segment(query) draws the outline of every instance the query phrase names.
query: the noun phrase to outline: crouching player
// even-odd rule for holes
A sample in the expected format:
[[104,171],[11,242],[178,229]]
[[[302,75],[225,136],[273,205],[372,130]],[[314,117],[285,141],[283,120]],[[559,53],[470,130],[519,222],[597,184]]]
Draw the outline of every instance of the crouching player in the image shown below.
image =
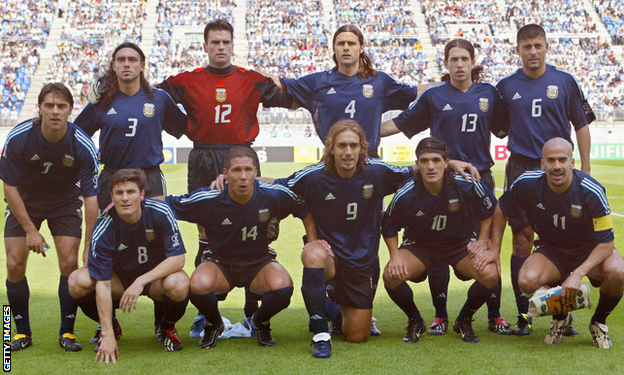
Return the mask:
[[[388,295],[408,316],[407,334],[402,341],[415,344],[427,327],[415,304],[412,290],[405,281],[423,282],[427,272],[438,261],[444,261],[453,267],[458,278],[465,281],[471,279],[476,280],[468,291],[468,298],[453,325],[455,332],[462,334],[463,341],[471,343],[480,342],[472,327],[472,315],[487,301],[500,276],[500,264],[499,253],[488,249],[488,242],[494,210],[497,202],[492,192],[480,182],[467,180],[453,173],[448,166],[450,151],[442,140],[432,137],[421,140],[416,149],[417,175],[399,187],[382,220],[382,233],[390,253],[390,259],[384,271],[383,279]],[[472,224],[476,215],[481,221],[480,234],[477,239]],[[398,230],[405,228],[402,246],[398,247]]]
[[121,328],[114,316],[114,304],[118,303],[122,311],[129,312],[136,308],[138,297],[143,294],[163,303],[165,313],[160,325],[164,338],[163,343],[166,351],[179,351],[183,349],[174,325],[184,314],[188,302],[189,276],[182,270],[185,260],[185,250],[174,214],[165,202],[144,198],[145,173],[139,169],[121,169],[113,174],[109,184],[114,208],[101,215],[94,231],[89,256],[88,267],[74,271],[69,279],[70,292],[86,315],[101,324],[100,340],[96,349],[96,360],[116,362],[119,352],[116,342],[121,334]]
[[218,300],[235,287],[245,287],[263,299],[261,305],[250,321],[260,346],[274,346],[275,342],[271,334],[270,319],[289,305],[293,290],[293,283],[289,274],[276,260],[276,253],[268,245],[278,237],[280,221],[291,214],[303,220],[309,236],[317,237],[314,222],[303,202],[293,192],[282,186],[256,181],[255,151],[247,147],[235,146],[226,151],[224,172],[228,187],[221,192],[203,187],[185,196],[166,196],[166,202],[170,204],[178,219],[198,224],[205,228],[206,238],[210,246],[203,252],[202,261],[193,273],[190,283],[191,301],[206,319],[203,339],[198,343],[201,348],[212,348],[216,346],[218,336],[224,331],[224,325],[218,309]]
[[[521,211],[526,210],[530,225],[540,237],[535,241],[535,249],[519,271],[519,286],[523,293],[532,294],[541,287],[562,285],[561,297],[564,305],[572,303],[575,299],[583,277],[587,276],[593,285],[600,288],[600,299],[589,326],[594,346],[607,349],[612,347],[606,324],[607,317],[615,308],[622,298],[624,283],[624,261],[614,246],[614,238],[611,214],[604,187],[588,175],[574,169],[573,146],[569,141],[562,138],[554,138],[545,143],[542,150],[541,170],[529,171],[520,176],[503,196],[495,213],[491,248],[499,250],[507,217],[518,217]],[[572,323],[572,314],[564,312],[554,316],[545,340],[547,344],[560,343],[566,331]]]

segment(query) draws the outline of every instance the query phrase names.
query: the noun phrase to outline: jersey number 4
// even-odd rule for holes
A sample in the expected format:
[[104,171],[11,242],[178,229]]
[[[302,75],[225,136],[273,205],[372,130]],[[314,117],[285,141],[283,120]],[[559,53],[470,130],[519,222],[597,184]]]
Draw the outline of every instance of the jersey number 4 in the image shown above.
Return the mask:
[[353,120],[356,111],[355,107],[356,101],[354,100],[352,100],[347,106],[345,109],[345,113],[349,115],[351,120],[352,118]]

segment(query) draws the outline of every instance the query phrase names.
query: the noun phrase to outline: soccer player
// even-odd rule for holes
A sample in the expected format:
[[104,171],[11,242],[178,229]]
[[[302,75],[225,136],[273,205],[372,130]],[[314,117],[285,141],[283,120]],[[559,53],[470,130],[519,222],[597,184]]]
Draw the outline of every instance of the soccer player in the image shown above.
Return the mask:
[[316,237],[315,227],[308,210],[292,191],[282,186],[256,181],[257,169],[254,160],[255,152],[247,147],[235,146],[226,151],[224,172],[228,187],[221,192],[204,188],[183,196],[167,196],[166,201],[171,205],[178,219],[202,225],[205,229],[209,247],[202,255],[202,263],[198,265],[191,278],[191,301],[206,319],[203,338],[199,343],[200,348],[212,348],[216,346],[218,336],[225,330],[218,308],[218,299],[235,287],[245,287],[251,292],[262,297],[261,305],[250,321],[251,326],[257,336],[258,344],[262,346],[274,346],[275,342],[271,334],[270,319],[289,305],[293,290],[291,275],[275,259],[277,254],[268,246],[278,237],[280,221],[291,214],[303,220],[309,236]]
[[94,143],[82,130],[68,120],[74,104],[71,92],[62,83],[51,83],[44,86],[38,97],[39,117],[19,124],[8,134],[0,162],[0,178],[4,183],[4,193],[7,204],[4,233],[7,256],[7,293],[18,333],[11,344],[11,351],[17,351],[28,347],[33,343],[29,314],[29,288],[25,273],[30,250],[45,256],[50,246],[39,230],[43,221],[47,220],[57,252],[61,276],[58,291],[61,309],[60,344],[67,351],[78,351],[82,349],[73,332],[77,306],[68,291],[68,276],[79,266],[77,261],[82,230],[81,194],[84,199],[86,226],[84,260],[88,254],[88,247],[98,214],[97,202],[98,186],[97,176],[98,164]]
[[368,157],[378,157],[377,149],[380,143],[380,126],[383,113],[392,110],[404,110],[417,97],[418,93],[431,85],[422,85],[415,87],[401,84],[385,73],[374,69],[370,58],[364,50],[364,35],[356,25],[342,25],[334,34],[332,43],[334,52],[333,60],[336,65],[333,69],[304,76],[297,79],[278,78],[267,74],[287,90],[295,101],[293,109],[302,106],[311,113],[316,131],[321,140],[325,141],[331,127],[340,119],[352,119],[362,126],[369,144]]
[[[98,202],[101,213],[112,203],[108,184],[111,177],[117,170],[125,168],[140,168],[145,171],[147,178],[145,189],[146,197],[163,200],[166,193],[166,183],[159,165],[164,161],[162,135],[162,129],[179,139],[187,130],[187,118],[174,102],[172,98],[163,90],[151,87],[144,76],[145,64],[145,54],[135,43],[126,42],[121,44],[114,50],[109,68],[99,84],[101,90],[92,90],[101,96],[97,104],[88,104],[74,122],[91,136],[100,129],[100,160],[105,166],[99,176],[100,191]],[[163,309],[160,303],[155,300],[155,323],[157,339],[162,341],[158,326],[163,317]],[[97,328],[92,341],[97,342],[99,336]]]
[[[241,145],[250,148],[259,132],[257,113],[260,102],[265,107],[281,107],[288,108],[292,106],[292,98],[284,92],[271,80],[254,71],[246,70],[231,63],[233,48],[234,31],[232,25],[222,18],[207,24],[204,30],[205,51],[208,55],[209,63],[207,67],[170,77],[157,86],[168,92],[176,102],[183,104],[188,116],[188,126],[187,135],[193,143],[188,162],[188,192],[190,193],[200,188],[209,186],[223,170],[225,152],[234,145]],[[248,320],[257,309],[257,302],[248,295],[245,307],[245,315]],[[203,252],[208,249],[203,229],[199,228],[199,250],[197,256],[197,264]],[[260,175],[260,165],[256,154],[253,161]],[[199,336],[199,330],[195,330],[195,336]]]
[[[517,33],[517,50],[522,60],[522,67],[515,73],[501,80],[497,86],[507,106],[510,120],[508,144],[510,156],[506,166],[505,179],[505,190],[509,189],[517,177],[526,171],[540,168],[542,147],[550,138],[560,137],[571,141],[571,122],[574,127],[581,159],[581,171],[590,174],[590,133],[588,125],[595,117],[580,88],[573,76],[551,65],[545,63],[548,45],[544,29],[537,24],[529,24],[522,27]],[[528,308],[528,300],[522,295],[518,283],[518,273],[524,262],[530,254],[533,247],[534,231],[529,227],[525,214],[509,220],[513,235],[513,254],[511,258],[511,269],[512,283],[520,316],[512,333],[519,335],[530,335],[532,325],[531,318],[526,315]],[[578,334],[576,330],[572,328],[567,334]]]
[[146,197],[163,200],[166,193],[166,184],[159,166],[164,160],[163,154],[162,129],[179,139],[186,131],[186,117],[167,93],[160,89],[152,88],[144,77],[145,63],[145,54],[136,44],[127,42],[121,44],[114,50],[109,68],[100,83],[106,89],[100,93],[101,97],[96,105],[88,104],[74,122],[91,136],[100,129],[100,160],[105,166],[99,177],[101,190],[98,199],[99,208],[102,212],[112,203],[108,181],[117,170],[127,168],[140,168],[145,171],[147,178],[145,189]]
[[[461,333],[463,341],[470,343],[480,342],[471,325],[473,315],[487,300],[500,278],[500,264],[499,253],[487,249],[494,210],[497,203],[495,196],[482,182],[467,180],[453,173],[448,166],[450,151],[443,140],[433,137],[422,139],[416,149],[417,175],[401,186],[388,207],[382,222],[382,232],[390,253],[390,259],[384,271],[384,283],[389,296],[408,316],[407,334],[403,337],[403,342],[416,343],[425,328],[425,323],[413,300],[413,293],[406,281],[421,282],[430,268],[441,260],[453,267],[458,278],[465,281],[471,279],[476,280],[469,290],[467,300],[453,325],[454,332]],[[476,216],[481,221],[478,238],[472,226],[465,224],[474,222]],[[398,231],[405,229],[400,249],[398,243]]]
[[70,277],[70,292],[87,316],[101,324],[100,339],[96,348],[96,360],[115,363],[119,355],[116,339],[121,335],[121,328],[114,316],[114,305],[118,303],[121,310],[128,313],[137,308],[138,296],[147,295],[152,299],[162,301],[165,313],[160,325],[164,338],[163,342],[165,351],[179,351],[183,349],[174,324],[184,315],[188,301],[189,279],[183,268],[185,261],[185,251],[176,219],[168,205],[162,201],[145,198],[146,175],[141,169],[121,169],[112,175],[109,183],[111,198],[115,207],[100,216],[94,232],[89,255],[88,267],[75,270]]
[[[585,173],[574,169],[573,146],[567,139],[556,137],[546,142],[543,147],[541,164],[542,170],[530,171],[521,175],[500,199],[500,204],[495,213],[492,241],[492,248],[500,251],[506,217],[519,217],[524,211],[531,226],[539,236],[535,242],[536,248],[521,268],[518,279],[520,289],[529,296],[541,287],[562,286],[561,296],[563,304],[572,303],[575,299],[583,277],[587,276],[593,285],[600,288],[600,298],[589,326],[594,346],[605,349],[612,347],[605,320],[622,298],[624,283],[624,261],[614,246],[614,238],[611,214],[604,187]],[[571,313],[563,313],[553,317],[545,343],[550,344],[560,343],[572,322]]]
[[[490,152],[491,132],[501,138],[506,136],[508,121],[506,107],[497,89],[489,83],[478,82],[483,67],[476,65],[473,44],[463,39],[454,39],[446,44],[444,52],[444,64],[448,72],[442,78],[443,83],[427,89],[410,108],[397,117],[382,124],[381,137],[401,131],[409,138],[431,127],[431,136],[442,139],[449,149],[451,158],[469,162],[477,168],[482,181],[492,193],[495,188],[494,178],[490,168],[494,165]],[[427,270],[433,302],[436,309],[436,316],[428,332],[433,335],[443,335],[448,327],[448,315],[446,309],[449,278],[449,269],[445,263],[432,264]],[[488,329],[501,334],[511,334],[509,323],[500,315],[500,305],[501,283],[499,282],[488,300]],[[476,220],[475,229],[478,234],[482,220]]]
[[391,166],[377,159],[367,159],[368,145],[364,131],[354,120],[341,120],[332,126],[325,140],[325,152],[320,163],[308,167],[287,178],[276,181],[287,186],[304,198],[311,209],[318,232],[317,239],[308,235],[309,243],[305,245],[302,255],[303,269],[302,293],[310,319],[309,328],[315,333],[313,355],[324,359],[331,355],[331,343],[326,316],[325,282],[333,279],[335,301],[339,306],[342,317],[342,331],[349,342],[365,342],[370,337],[373,301],[379,277],[379,262],[378,255],[382,206],[384,196],[395,192],[400,183],[414,173],[411,167],[402,168]]

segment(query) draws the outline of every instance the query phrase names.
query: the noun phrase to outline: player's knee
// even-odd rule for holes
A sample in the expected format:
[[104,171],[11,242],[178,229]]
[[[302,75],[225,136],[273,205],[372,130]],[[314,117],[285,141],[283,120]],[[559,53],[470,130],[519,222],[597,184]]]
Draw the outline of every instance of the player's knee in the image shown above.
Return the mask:
[[526,294],[532,294],[538,289],[542,286],[539,282],[539,275],[531,270],[524,270],[519,273],[518,279],[518,284],[522,292]]
[[190,280],[190,292],[197,294],[205,294],[210,292],[214,282],[213,278],[209,275],[202,273],[194,272]]
[[624,288],[624,267],[621,265],[610,265],[606,266],[603,272],[604,275],[602,283],[609,287],[614,286],[620,289]]
[[368,328],[365,330],[356,330],[352,332],[345,333],[345,337],[348,342],[353,343],[360,343],[367,342],[370,336],[370,327],[366,327]]
[[163,281],[163,286],[165,290],[165,294],[170,298],[175,301],[180,301],[184,300],[187,296],[189,292],[190,286],[190,281],[188,277],[185,272],[181,271],[170,275]]
[[15,282],[19,281],[25,277],[26,265],[26,260],[19,259],[8,257],[7,260],[7,276],[10,281]]
[[499,279],[499,276],[496,267],[492,265],[492,267],[486,267],[482,276],[481,284],[485,287],[489,289],[493,289],[497,284]]
[[91,291],[94,290],[94,283],[90,276],[87,268],[81,268],[71,273],[68,279],[68,287],[70,295],[74,298],[79,298],[83,297]]
[[314,243],[308,243],[304,248],[301,256],[304,267],[317,268],[323,268],[327,259],[329,255],[326,249],[322,245]]
[[77,257],[77,255],[72,255],[61,258],[59,258],[59,264],[60,272],[62,276],[68,276],[74,271],[78,268]]
[[285,271],[281,272],[276,276],[273,276],[269,281],[269,285],[271,290],[276,290],[284,288],[292,287],[293,283],[292,279],[289,274]]

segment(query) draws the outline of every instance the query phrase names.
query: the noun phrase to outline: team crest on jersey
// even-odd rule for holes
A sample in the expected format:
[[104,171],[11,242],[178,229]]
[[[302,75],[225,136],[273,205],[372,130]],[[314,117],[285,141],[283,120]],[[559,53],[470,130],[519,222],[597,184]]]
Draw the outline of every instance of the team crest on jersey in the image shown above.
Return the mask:
[[373,85],[369,84],[364,84],[363,87],[363,95],[368,98],[372,98],[374,94],[374,92]]
[[155,108],[154,104],[150,103],[146,103],[144,104],[143,113],[144,115],[149,118],[154,116],[155,112]]
[[579,218],[582,216],[582,206],[580,205],[576,205],[572,204],[570,210],[570,212],[571,216],[578,219]]
[[224,102],[227,98],[226,89],[224,88],[217,88],[216,90],[215,97],[218,102]]
[[489,100],[486,98],[479,98],[479,107],[482,112],[487,112],[489,109]]
[[70,155],[68,155],[66,154],[63,159],[62,164],[63,166],[68,167],[73,167],[75,163],[75,159]]
[[263,209],[260,209],[258,213],[258,220],[261,222],[265,222],[269,219],[270,215],[269,209],[267,208]]
[[370,199],[372,196],[373,192],[373,188],[374,188],[372,184],[368,184],[363,186],[363,195],[365,199]]
[[448,203],[448,210],[451,212],[455,212],[459,210],[460,206],[460,204],[459,199],[450,199]]
[[151,242],[155,240],[155,234],[153,229],[146,229],[146,240],[147,238],[148,242]]
[[267,238],[270,240],[274,240],[278,238],[279,232],[279,220],[275,217],[270,220],[267,230]]
[[558,96],[558,86],[554,85],[549,85],[547,88],[547,97],[551,99],[556,99]]

